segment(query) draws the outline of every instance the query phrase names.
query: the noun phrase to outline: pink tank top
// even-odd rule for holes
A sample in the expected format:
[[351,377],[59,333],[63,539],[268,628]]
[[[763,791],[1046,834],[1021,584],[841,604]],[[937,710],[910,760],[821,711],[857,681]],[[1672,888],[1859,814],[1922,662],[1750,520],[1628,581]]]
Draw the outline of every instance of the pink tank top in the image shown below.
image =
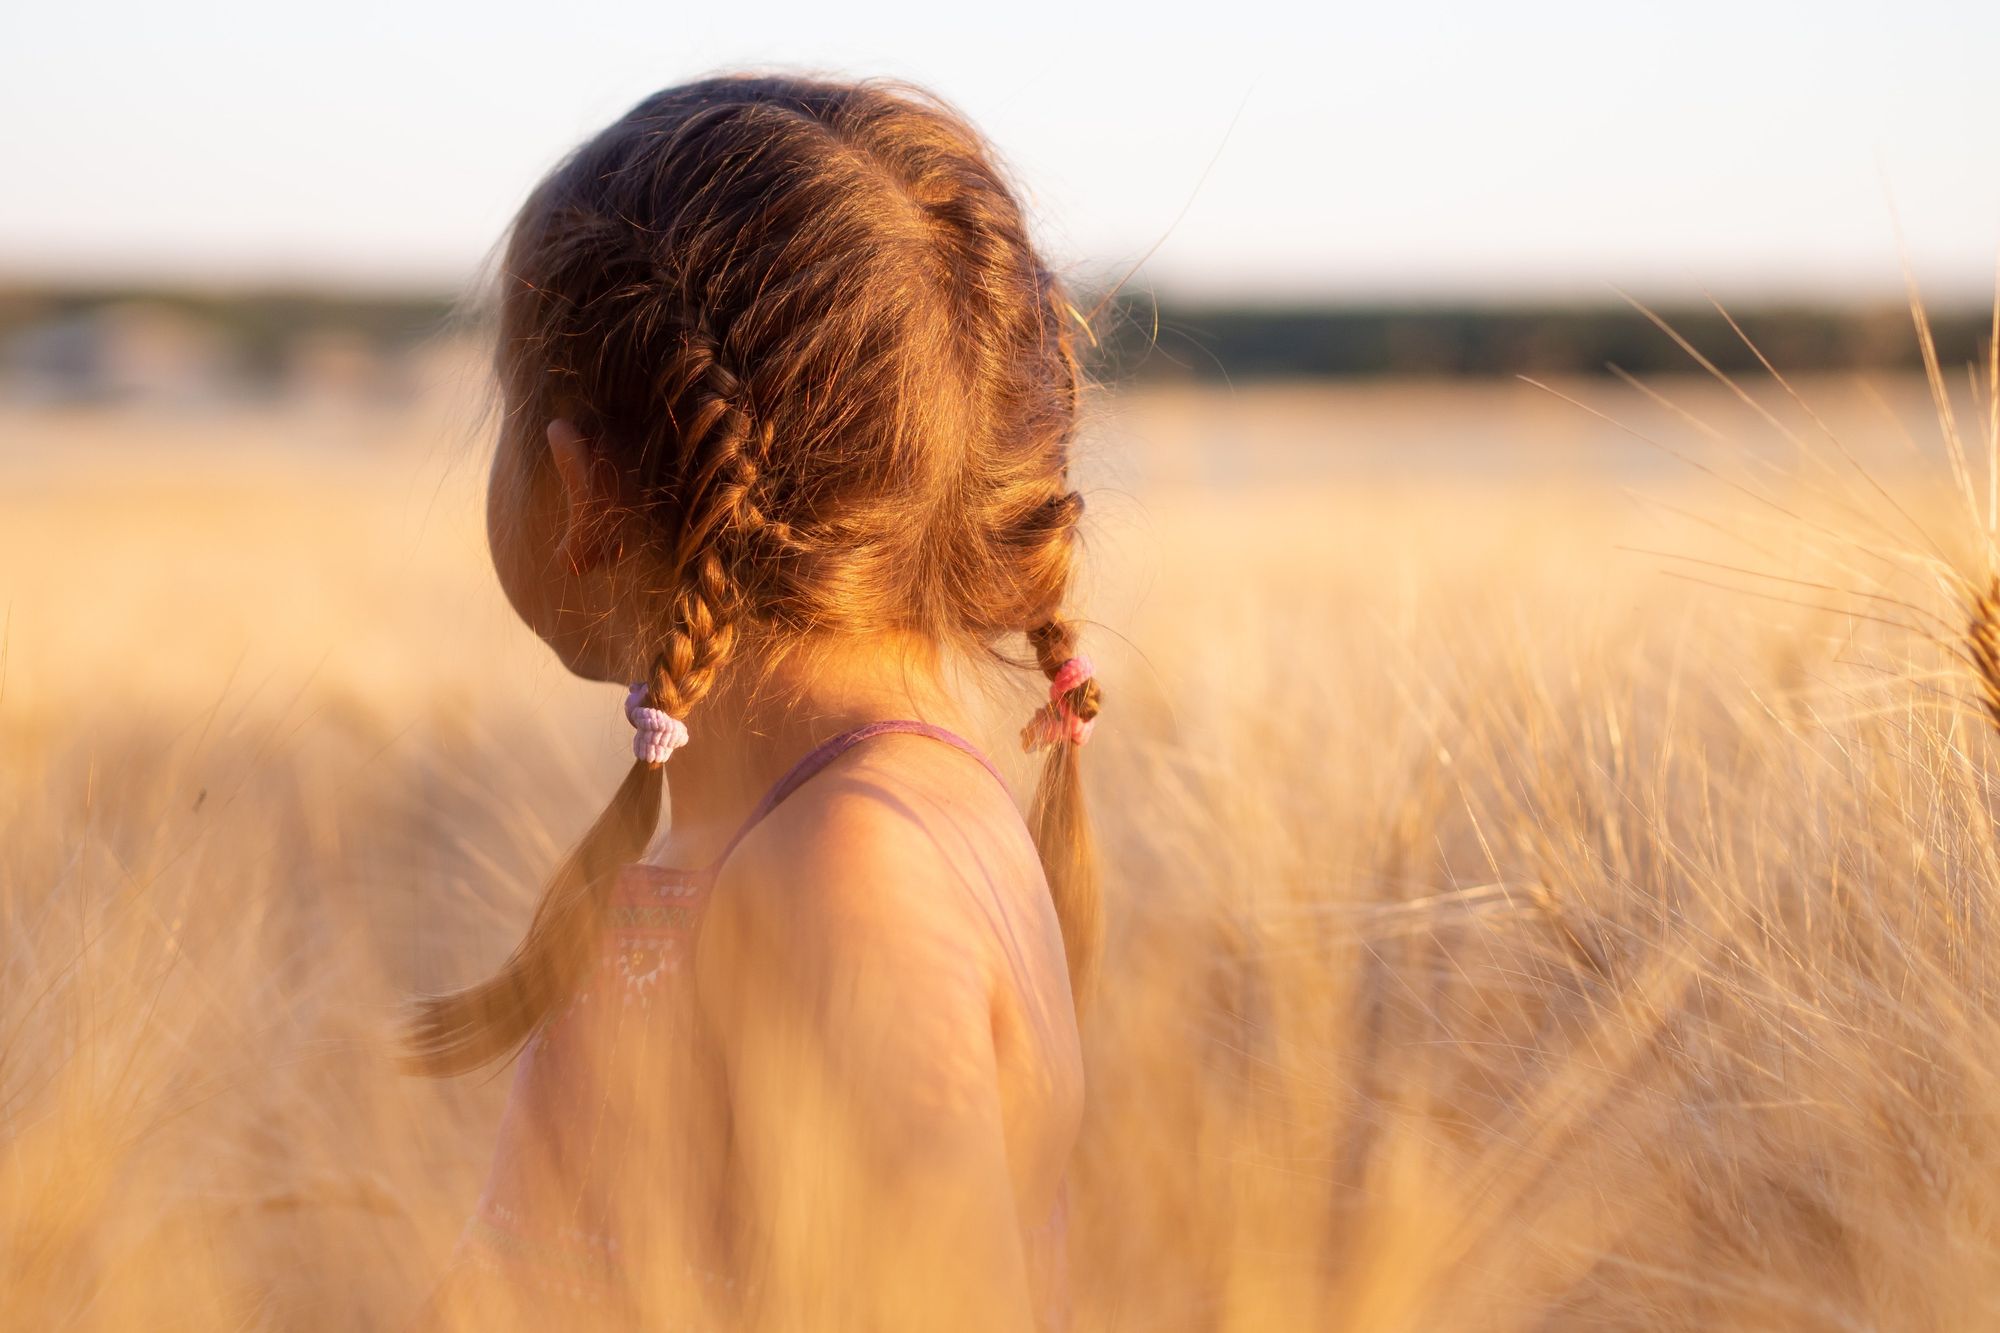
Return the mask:
[[[628,1302],[631,1272],[648,1286],[659,1285],[663,1253],[690,1297],[683,1308],[648,1313],[725,1319],[736,1298],[732,1261],[714,1247],[728,1218],[706,1213],[711,1205],[727,1206],[727,1162],[728,1115],[720,1097],[690,1100],[694,1116],[712,1123],[662,1127],[626,1110],[644,1104],[648,1088],[723,1086],[720,1074],[695,1029],[690,960],[710,891],[733,850],[772,810],[851,747],[883,734],[918,734],[951,745],[975,759],[1005,787],[997,768],[971,743],[943,728],[915,720],[888,720],[847,731],[816,746],[769,789],[710,864],[696,870],[629,864],[612,890],[601,956],[572,996],[530,1039],[518,1059],[487,1184],[460,1243],[458,1259],[493,1274],[523,1308],[617,1307]],[[1043,1328],[1067,1327],[1066,1186],[1049,1218],[1028,1237],[1029,1263]],[[662,1180],[680,1182],[693,1207],[658,1198]],[[643,1254],[634,1237],[640,1212],[648,1216]]]

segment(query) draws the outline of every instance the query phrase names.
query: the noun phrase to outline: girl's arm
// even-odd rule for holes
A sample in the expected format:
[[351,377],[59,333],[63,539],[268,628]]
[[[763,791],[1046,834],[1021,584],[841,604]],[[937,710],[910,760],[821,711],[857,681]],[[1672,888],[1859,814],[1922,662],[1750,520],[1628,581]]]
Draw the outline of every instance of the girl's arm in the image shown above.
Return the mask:
[[704,993],[728,1070],[743,1216],[744,1273],[759,1323],[774,1328],[1025,1330],[1033,1327],[1020,1227],[1005,1150],[992,1033],[992,980],[961,879],[930,834],[902,807],[856,783],[828,783],[811,803],[795,799],[754,850],[746,844],[718,889],[705,930]]

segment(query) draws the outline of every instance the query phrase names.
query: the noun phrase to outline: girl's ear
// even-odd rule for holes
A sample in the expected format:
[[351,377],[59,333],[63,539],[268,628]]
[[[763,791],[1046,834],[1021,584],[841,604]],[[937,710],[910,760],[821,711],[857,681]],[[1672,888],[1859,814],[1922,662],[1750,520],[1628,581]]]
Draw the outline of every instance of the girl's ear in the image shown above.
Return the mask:
[[563,530],[556,549],[573,573],[582,573],[601,565],[611,552],[613,537],[612,513],[614,497],[608,492],[606,470],[599,466],[586,438],[568,418],[553,418],[545,428],[549,449],[563,493]]

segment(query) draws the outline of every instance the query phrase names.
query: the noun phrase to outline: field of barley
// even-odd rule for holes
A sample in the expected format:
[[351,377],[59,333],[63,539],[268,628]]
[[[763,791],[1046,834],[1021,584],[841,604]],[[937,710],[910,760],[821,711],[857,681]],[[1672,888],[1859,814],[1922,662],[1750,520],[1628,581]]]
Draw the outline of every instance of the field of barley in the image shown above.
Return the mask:
[[[2000,1325],[2000,855],[1995,750],[1973,609],[1991,566],[1991,386],[1946,366],[1941,403],[1920,380],[1621,384],[1420,383],[1107,391],[1088,434],[1089,637],[1110,701],[1087,760],[1111,914],[1103,988],[1087,1022],[1089,1111],[1077,1157],[1072,1265],[1079,1330],[1972,1329]],[[419,1302],[475,1201],[505,1080],[415,1081],[396,1072],[391,1036],[402,997],[484,975],[518,936],[543,876],[626,766],[615,699],[570,679],[509,615],[484,562],[481,425],[467,381],[444,377],[417,407],[0,408],[0,1326],[32,1330],[393,1329]],[[993,697],[988,746],[1000,756],[1034,686]]]

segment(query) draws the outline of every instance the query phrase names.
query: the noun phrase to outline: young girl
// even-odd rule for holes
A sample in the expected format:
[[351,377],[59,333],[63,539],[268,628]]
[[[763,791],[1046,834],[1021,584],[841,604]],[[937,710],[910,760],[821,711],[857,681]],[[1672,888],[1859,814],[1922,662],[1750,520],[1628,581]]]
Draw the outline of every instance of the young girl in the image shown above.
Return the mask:
[[[435,1075],[474,1070],[522,1049],[489,1182],[453,1269],[427,1308],[442,1326],[1022,1329],[1063,1324],[1064,1175],[1083,1097],[1074,1003],[1091,973],[1099,928],[1076,771],[1100,698],[1064,613],[1083,503],[1067,478],[1079,387],[1074,310],[1030,243],[1021,210],[974,130],[934,100],[912,91],[781,78],[720,78],[653,95],[568,157],[529,196],[505,248],[498,359],[506,404],[488,505],[493,562],[512,605],[573,673],[622,686],[637,759],[610,805],[551,882],[522,943],[490,981],[421,1003],[412,1038],[414,1062]],[[980,657],[1038,666],[1050,693],[1022,740],[1049,753],[1026,827],[996,772],[967,739],[948,681]],[[671,829],[648,855],[671,774]]]

